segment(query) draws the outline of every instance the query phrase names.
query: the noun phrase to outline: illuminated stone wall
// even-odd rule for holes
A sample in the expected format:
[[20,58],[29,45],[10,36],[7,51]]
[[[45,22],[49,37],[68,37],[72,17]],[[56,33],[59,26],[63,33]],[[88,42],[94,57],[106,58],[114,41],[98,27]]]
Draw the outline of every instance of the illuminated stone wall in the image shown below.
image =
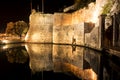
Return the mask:
[[89,4],[88,8],[84,8],[79,10],[72,13],[72,17],[73,21],[72,19],[72,24],[79,24],[81,22],[95,22],[93,21],[92,20],[93,16],[93,12],[95,8],[95,4],[94,3],[90,3],[92,4]]
[[[80,18],[82,19],[80,20],[78,16],[81,16],[80,15],[78,10],[76,13],[62,13],[46,14],[42,14],[38,12],[35,13],[30,15],[30,27],[26,36],[26,42],[39,43],[51,43],[66,44],[83,45],[91,46],[96,48],[98,45],[99,44],[98,39],[99,39],[98,34],[98,27],[96,28],[88,22],[84,22],[81,17]],[[78,12],[79,15],[77,15],[77,12]]]
[[41,43],[52,43],[52,41],[53,35],[52,37],[53,31],[53,15],[51,14],[42,14],[38,12],[35,13],[30,15],[29,19],[30,23],[30,27],[27,34],[25,39],[26,41],[26,42]]
[[69,44],[67,43],[71,44],[72,42],[72,36],[74,35],[73,31],[73,27],[70,25],[72,20],[71,14],[56,13],[55,13],[54,15],[54,19],[53,32],[53,42],[56,43],[62,43]]
[[91,47],[99,49],[99,34],[98,31],[99,29],[100,28],[96,27],[89,33],[85,33],[85,46]]
[[[97,32],[99,31],[94,30],[96,31],[93,31],[91,30],[95,27],[95,24],[94,24],[90,22],[83,22],[86,21],[90,21],[87,17],[85,18],[86,17],[82,15],[86,12],[82,12],[80,9],[79,11],[77,11],[71,14],[69,13],[55,13],[54,16],[53,32],[53,42],[56,43],[67,44],[71,44],[84,45],[85,43],[85,35],[86,33],[90,33],[92,31],[92,33],[93,33],[92,37],[94,37],[96,37],[97,39],[98,40],[98,35],[97,36],[97,37],[95,36],[94,35],[94,34],[98,34],[98,33]],[[97,44],[95,40],[94,42],[94,38],[91,42],[91,46],[92,44],[97,45],[98,45],[98,42]],[[88,16],[87,14],[85,15],[90,17],[90,15],[92,16],[91,12]],[[90,41],[91,40],[87,39],[88,41],[86,43]]]
[[[91,3],[87,6],[89,7],[85,7],[72,13],[61,13],[47,14],[43,14],[39,12],[32,12],[32,14],[30,16],[30,27],[26,36],[25,40],[26,42],[39,43],[51,43],[66,44],[70,44],[85,45],[90,47],[99,48],[101,47],[102,40],[100,43],[101,38],[100,40],[101,35],[99,31],[100,31],[99,26],[98,16],[101,9],[99,9],[102,5],[101,3],[106,3],[99,0],[97,0],[96,3]],[[95,22],[97,21],[97,26],[92,27],[87,23]],[[99,3],[99,1],[101,2]]]
[[84,35],[83,37],[84,33],[84,23],[82,22],[78,24],[72,24],[72,19],[73,21],[72,16],[72,14],[64,13],[55,13],[54,15],[54,19],[53,34],[53,41],[54,43],[67,44],[77,44],[84,45]]
[[30,27],[26,36],[26,42],[39,43],[52,43],[67,44],[75,44],[84,45],[84,27],[85,23],[81,22],[82,23],[74,24],[72,23],[73,19],[72,18],[72,14],[68,13],[55,13],[54,15],[50,14],[43,14],[36,12],[38,13],[31,14],[30,17]]

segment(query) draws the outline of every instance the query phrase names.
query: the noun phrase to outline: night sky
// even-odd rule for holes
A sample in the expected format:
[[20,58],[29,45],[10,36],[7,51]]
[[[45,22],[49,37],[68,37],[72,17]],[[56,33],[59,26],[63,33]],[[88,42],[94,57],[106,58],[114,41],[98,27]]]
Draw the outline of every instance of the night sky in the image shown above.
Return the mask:
[[10,22],[15,22],[20,20],[24,20],[24,21],[28,22],[28,18],[30,14],[30,1],[28,0],[1,0],[0,3],[0,32],[3,32],[5,28],[7,23]]
[[[0,34],[2,31],[3,33],[6,27],[6,24],[9,22],[15,22],[20,20],[24,20],[25,22],[29,22],[29,16],[31,12],[31,7],[30,3],[32,2],[32,9],[36,9],[37,11],[41,11],[42,7],[41,9],[42,0],[0,0]],[[63,8],[67,6],[72,5],[74,2],[74,0],[44,0],[44,13],[51,13],[58,12],[62,12]]]

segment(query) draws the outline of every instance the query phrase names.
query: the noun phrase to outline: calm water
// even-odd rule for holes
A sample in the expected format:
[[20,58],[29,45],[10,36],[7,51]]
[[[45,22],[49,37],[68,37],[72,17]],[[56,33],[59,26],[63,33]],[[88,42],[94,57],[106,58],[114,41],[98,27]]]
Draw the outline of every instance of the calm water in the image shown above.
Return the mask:
[[102,53],[97,51],[91,50],[90,49],[76,46],[65,45],[61,45],[43,44],[11,44],[7,45],[0,45],[0,80],[120,80],[120,58],[119,58],[116,56],[107,54],[107,53],[102,52]]

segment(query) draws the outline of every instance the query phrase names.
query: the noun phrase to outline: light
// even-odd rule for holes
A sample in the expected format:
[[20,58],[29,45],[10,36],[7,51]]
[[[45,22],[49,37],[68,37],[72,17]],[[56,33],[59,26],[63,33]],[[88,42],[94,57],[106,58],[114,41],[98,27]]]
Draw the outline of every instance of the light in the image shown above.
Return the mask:
[[5,45],[1,48],[3,49],[7,49],[8,47],[8,45]]
[[28,38],[28,34],[26,34],[25,39],[26,42]]
[[95,23],[97,23],[99,19],[98,17],[100,16],[103,10],[103,6],[106,4],[106,0],[102,1],[104,0],[97,0],[96,4],[94,5],[96,6],[91,5],[93,8],[94,6],[94,11],[92,11],[92,15],[93,14],[90,22]]
[[92,23],[95,23],[99,20],[98,17],[100,13],[99,14],[99,10],[95,10],[93,14],[93,16],[91,20]]
[[10,41],[6,40],[3,40],[2,43],[8,43]]
[[93,13],[93,15],[91,21],[91,22],[95,23],[99,20],[98,17],[101,13],[102,11],[102,6],[98,4],[96,4],[95,9]]

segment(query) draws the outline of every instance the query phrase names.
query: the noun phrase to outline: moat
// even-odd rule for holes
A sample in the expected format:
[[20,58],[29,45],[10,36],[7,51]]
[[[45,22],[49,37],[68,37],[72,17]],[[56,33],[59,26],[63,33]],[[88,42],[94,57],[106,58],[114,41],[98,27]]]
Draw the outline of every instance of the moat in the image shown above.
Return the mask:
[[87,48],[78,46],[66,45],[45,44],[32,44],[28,43],[26,44],[12,44],[0,45],[0,78],[6,80],[120,80],[120,58],[114,55],[101,51],[94,50]]

